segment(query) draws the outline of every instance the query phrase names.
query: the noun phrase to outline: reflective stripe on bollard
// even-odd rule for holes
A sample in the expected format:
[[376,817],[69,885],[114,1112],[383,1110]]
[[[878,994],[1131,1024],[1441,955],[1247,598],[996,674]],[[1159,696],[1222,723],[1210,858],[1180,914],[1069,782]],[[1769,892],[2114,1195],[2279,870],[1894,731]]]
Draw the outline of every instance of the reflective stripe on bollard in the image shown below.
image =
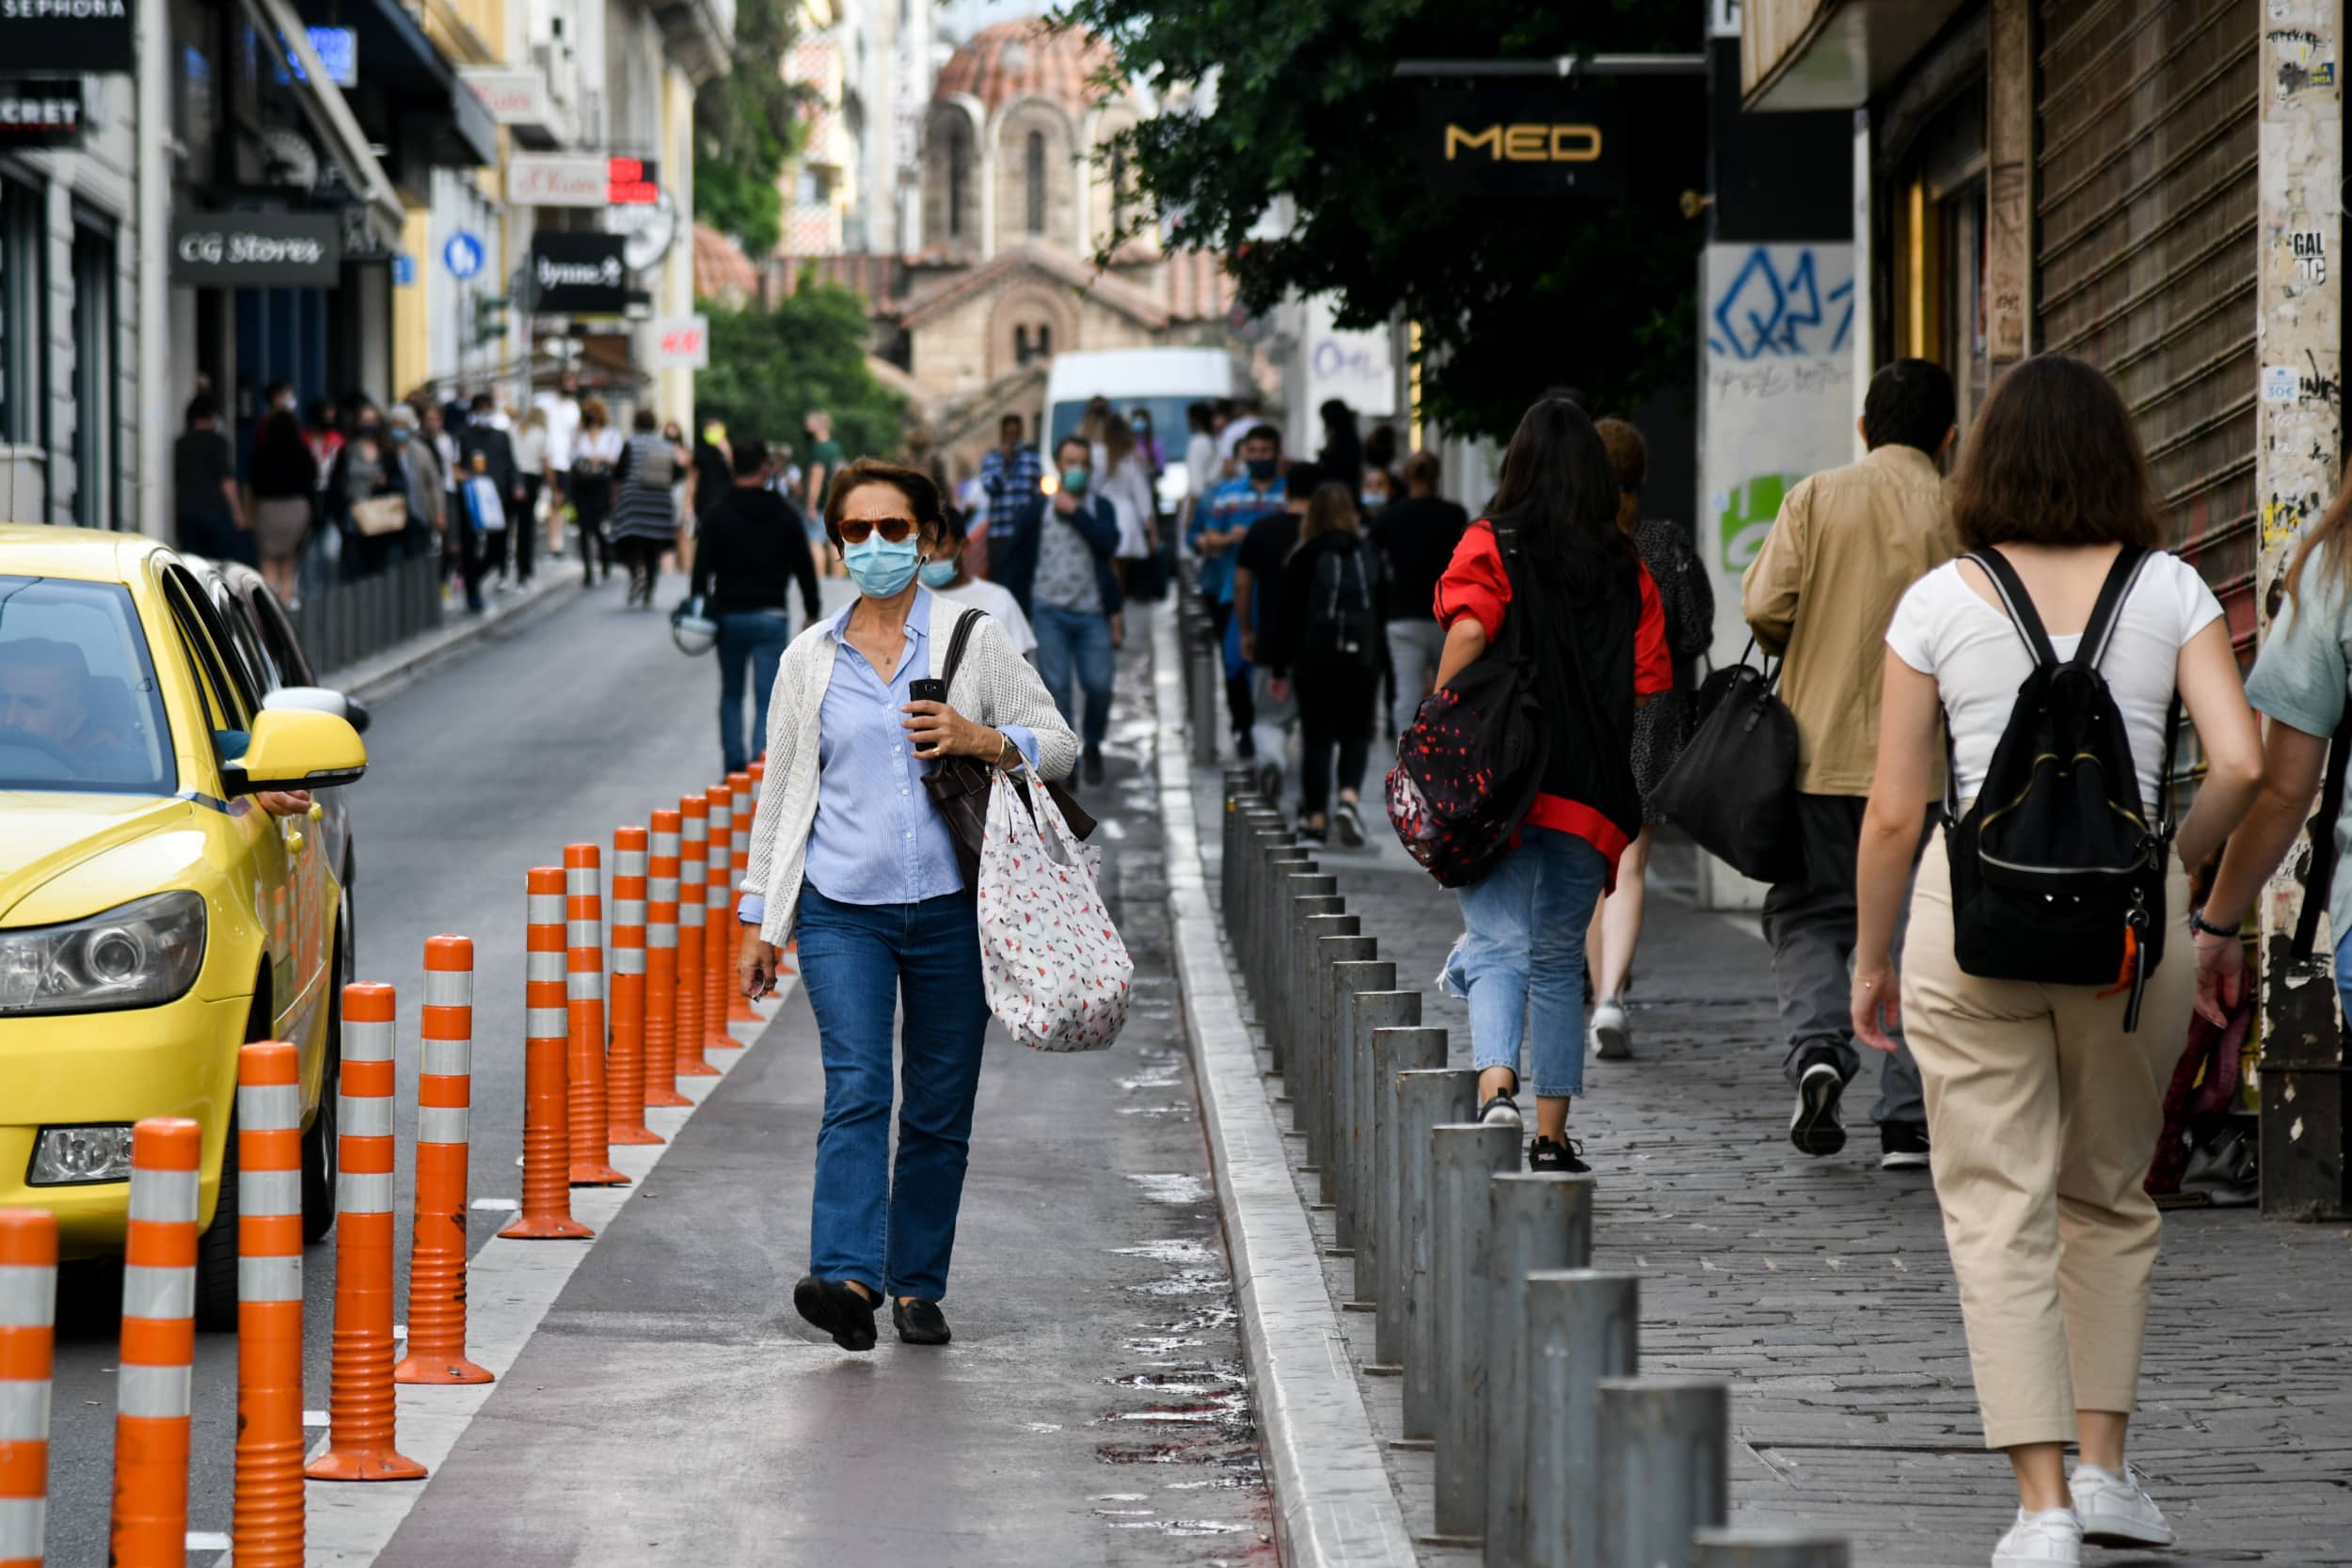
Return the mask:
[[1380,1202],[1374,1171],[1374,1154],[1377,1132],[1376,1090],[1386,1080],[1379,1074],[1373,1039],[1384,1028],[1419,1025],[1422,999],[1420,992],[1386,990],[1359,993],[1354,1000],[1354,1033],[1348,1045],[1350,1109],[1345,1118],[1347,1135],[1343,1152],[1347,1156],[1346,1212],[1351,1219],[1355,1244],[1354,1295],[1360,1302],[1377,1302],[1382,1287],[1378,1259]]
[[649,835],[645,827],[626,826],[615,830],[612,927],[611,1033],[607,1102],[608,1138],[611,1144],[647,1145],[665,1141],[644,1125],[645,1082]]
[[46,1490],[54,1354],[57,1225],[48,1211],[0,1208],[0,1568],[39,1568],[44,1554]]
[[1639,1280],[1637,1275],[1581,1270],[1532,1272],[1525,1280],[1524,1338],[1528,1348],[1527,1424],[1524,1449],[1526,1561],[1550,1568],[1596,1568],[1598,1561],[1598,1386],[1603,1379],[1632,1376],[1638,1370]]
[[1486,1568],[1520,1568],[1530,1560],[1525,1552],[1527,1504],[1524,1484],[1530,1416],[1526,1278],[1534,1272],[1586,1268],[1590,1260],[1595,1180],[1589,1174],[1502,1172],[1491,1180],[1488,1243],[1486,1342],[1488,1360],[1486,1456]]
[[190,1456],[190,1429],[200,1132],[195,1120],[151,1117],[135,1123],[122,1295],[109,1568],[182,1568],[185,1561]]
[[1358,1001],[1361,995],[1391,992],[1396,980],[1393,961],[1364,959],[1335,962],[1329,988],[1331,1003],[1323,1046],[1326,1073],[1322,1109],[1330,1152],[1326,1164],[1325,1187],[1334,1206],[1334,1239],[1341,1247],[1357,1250],[1360,1243],[1352,1180],[1356,1144],[1353,1113],[1355,1094]]
[[[751,831],[757,800],[754,777],[749,770],[729,773],[727,783],[732,796],[731,817],[733,827],[728,878],[725,890],[725,911],[729,928],[740,932],[740,923],[738,911],[740,896],[739,890],[748,872]],[[731,974],[725,989],[727,1020],[732,1022],[755,1023],[763,1022]],[[729,1037],[728,1046],[739,1048],[740,1043]]]
[[734,918],[732,889],[734,791],[724,783],[707,788],[708,840],[705,884],[706,968],[703,999],[703,1049],[740,1049],[727,1029],[728,999],[735,989],[736,949],[734,939],[740,927]]
[[673,1018],[675,1036],[675,1075],[678,1078],[720,1075],[704,1056],[707,965],[722,960],[722,943],[707,943],[708,838],[708,801],[703,795],[683,796],[680,805],[682,826],[676,973],[676,1001]]
[[684,1108],[694,1102],[675,1090],[677,1061],[678,910],[682,818],[677,810],[659,809],[650,816],[644,1039],[645,1077],[644,1103],[646,1108]]
[[499,1235],[507,1239],[587,1239],[595,1230],[571,1216],[569,1205],[569,1049],[566,978],[564,872],[559,867],[539,867],[527,871],[527,936],[525,1002],[525,1110],[520,1212]]
[[566,974],[570,1149],[569,1179],[573,1186],[627,1185],[630,1179],[609,1164],[609,1093],[607,1081],[606,986],[601,849],[596,844],[580,843],[566,846],[564,852],[566,884]]
[[[1375,1197],[1379,1281],[1375,1289],[1375,1366],[1391,1372],[1402,1371],[1406,1342],[1406,1265],[1404,1157],[1399,1146],[1399,1075],[1406,1072],[1443,1069],[1448,1047],[1448,1034],[1443,1028],[1378,1028],[1372,1032],[1375,1093],[1373,1192]],[[1475,1109],[1466,1100],[1459,1110],[1449,1110],[1432,1120],[1455,1120]]]
[[1703,1529],[1694,1533],[1692,1568],[1850,1568],[1850,1545],[1845,1538],[1808,1531],[1762,1528]]
[[1691,1568],[1695,1531],[1724,1526],[1727,1516],[1728,1387],[1709,1380],[1630,1377],[1603,1380],[1598,1386],[1599,1460],[1595,1490],[1610,1503],[1599,1512],[1599,1568]]
[[1435,1126],[1429,1132],[1435,1239],[1432,1259],[1433,1344],[1437,1379],[1435,1528],[1438,1536],[1462,1543],[1483,1535],[1485,1517],[1486,1390],[1488,1357],[1486,1302],[1492,1176],[1517,1168],[1521,1151],[1521,1129],[1516,1126],[1466,1123]]
[[468,1207],[473,977],[473,944],[466,937],[444,934],[426,941],[423,1004],[420,1027],[419,1100],[405,1356],[393,1370],[395,1383],[466,1385],[493,1382],[493,1374],[467,1358]]
[[1433,1126],[1463,1122],[1476,1111],[1477,1072],[1470,1068],[1403,1071],[1395,1080],[1399,1118],[1398,1140],[1402,1155],[1406,1315],[1405,1376],[1402,1427],[1406,1439],[1426,1441],[1435,1437],[1437,1419],[1437,1370],[1434,1344],[1433,1265],[1436,1236],[1429,1133]]

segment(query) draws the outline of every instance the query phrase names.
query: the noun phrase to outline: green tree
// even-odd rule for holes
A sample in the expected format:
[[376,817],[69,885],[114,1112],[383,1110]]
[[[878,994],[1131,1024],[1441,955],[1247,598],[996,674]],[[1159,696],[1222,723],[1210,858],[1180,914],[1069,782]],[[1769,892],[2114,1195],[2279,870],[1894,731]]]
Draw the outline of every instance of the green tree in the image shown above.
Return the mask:
[[[1226,255],[1248,308],[1263,310],[1292,293],[1336,293],[1344,326],[1373,326],[1400,310],[1422,327],[1424,407],[1446,426],[1505,437],[1529,402],[1548,387],[1573,386],[1597,409],[1622,409],[1692,374],[1696,360],[1694,295],[1703,226],[1681,214],[1681,192],[1704,182],[1706,101],[1691,79],[1626,78],[1619,84],[1632,143],[1629,197],[1617,202],[1503,200],[1426,182],[1412,141],[1424,84],[1393,75],[1399,59],[1538,58],[1597,53],[1692,52],[1701,47],[1701,9],[1692,0],[1584,0],[1575,5],[1530,6],[1516,0],[1065,0],[1055,19],[1107,40],[1121,70],[1176,106],[1126,134],[1127,160],[1142,194],[1182,242]],[[1254,232],[1280,197],[1291,198],[1296,218],[1279,237]]]
[[739,0],[736,19],[736,70],[702,87],[695,100],[694,217],[731,236],[755,259],[773,252],[781,237],[782,203],[778,182],[785,165],[801,142],[800,110],[806,91],[783,80],[780,65],[794,43],[792,14],[787,0]]
[[732,435],[789,442],[805,455],[804,420],[809,411],[822,407],[833,415],[835,438],[850,455],[894,455],[903,443],[903,400],[879,384],[865,362],[869,325],[864,302],[849,290],[803,276],[799,288],[773,312],[702,307],[709,320],[709,364],[696,377],[697,414],[723,421]]

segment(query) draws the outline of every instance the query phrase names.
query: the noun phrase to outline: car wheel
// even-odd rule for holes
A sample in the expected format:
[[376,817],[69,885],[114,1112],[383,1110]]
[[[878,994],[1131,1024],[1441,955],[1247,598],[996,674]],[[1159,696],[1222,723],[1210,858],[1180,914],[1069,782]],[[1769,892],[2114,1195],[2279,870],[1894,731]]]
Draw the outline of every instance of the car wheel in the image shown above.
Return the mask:
[[195,1273],[195,1327],[201,1332],[233,1332],[238,1327],[239,1267],[238,1134],[233,1114],[225,1141],[217,1199],[212,1226],[199,1238]]
[[301,1149],[303,1235],[307,1243],[321,1241],[331,1232],[336,1217],[337,1164],[339,1153],[339,1094],[342,990],[351,977],[353,961],[345,927],[338,921],[326,1028],[327,1036],[318,1110],[303,1138]]

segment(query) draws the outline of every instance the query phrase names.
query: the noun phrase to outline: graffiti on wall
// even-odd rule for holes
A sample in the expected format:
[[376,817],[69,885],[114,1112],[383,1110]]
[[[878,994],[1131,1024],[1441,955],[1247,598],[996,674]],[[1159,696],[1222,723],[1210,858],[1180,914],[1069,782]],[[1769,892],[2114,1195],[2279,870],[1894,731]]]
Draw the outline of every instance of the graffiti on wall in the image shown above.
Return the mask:
[[[1855,302],[1849,246],[1755,245],[1713,293],[1708,303],[1708,347],[1712,353],[1745,361],[1772,356],[1809,356],[1840,353],[1847,347]],[[1836,251],[1836,259],[1826,266],[1819,251]]]

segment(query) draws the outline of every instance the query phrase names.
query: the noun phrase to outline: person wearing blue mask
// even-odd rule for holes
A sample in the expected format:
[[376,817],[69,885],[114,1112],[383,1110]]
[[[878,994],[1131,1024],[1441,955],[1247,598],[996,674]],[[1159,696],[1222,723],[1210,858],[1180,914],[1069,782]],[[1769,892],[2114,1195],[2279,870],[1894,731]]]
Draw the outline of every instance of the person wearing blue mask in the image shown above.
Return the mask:
[[1033,630],[1018,601],[1003,585],[973,575],[966,526],[961,510],[951,505],[946,509],[946,554],[926,561],[917,575],[924,585],[944,599],[978,609],[998,620],[1009,633],[1017,652],[1033,663],[1038,643]]
[[[797,637],[781,659],[771,701],[766,759],[740,887],[739,977],[747,997],[773,992],[781,945],[796,940],[802,976],[818,1030],[827,1087],[816,1154],[809,1272],[794,1288],[795,1309],[846,1350],[869,1351],[876,1343],[875,1307],[887,1297],[902,1342],[939,1346],[951,1338],[943,1311],[989,1016],[981,968],[976,892],[963,874],[954,836],[924,786],[930,761],[961,755],[1062,779],[1077,761],[1078,742],[1000,623],[933,594],[919,576],[947,547],[943,498],[924,473],[864,458],[841,467],[827,497],[825,531],[859,595],[851,606]],[[894,1042],[901,1064],[896,1162],[891,1153]],[[971,614],[971,633],[952,672],[945,667],[959,620]],[[946,680],[946,700],[916,700],[917,682]]]
[[1114,508],[1094,493],[1090,442],[1074,434],[1061,440],[1055,454],[1058,474],[1053,495],[1038,498],[1020,513],[1001,544],[992,539],[993,578],[1009,590],[1030,621],[1038,641],[1038,667],[1064,719],[1076,721],[1072,678],[1086,701],[1082,729],[1086,783],[1099,784],[1104,774],[1100,744],[1106,735],[1116,666],[1111,622],[1122,607],[1121,592],[1114,565],[1120,530]]

